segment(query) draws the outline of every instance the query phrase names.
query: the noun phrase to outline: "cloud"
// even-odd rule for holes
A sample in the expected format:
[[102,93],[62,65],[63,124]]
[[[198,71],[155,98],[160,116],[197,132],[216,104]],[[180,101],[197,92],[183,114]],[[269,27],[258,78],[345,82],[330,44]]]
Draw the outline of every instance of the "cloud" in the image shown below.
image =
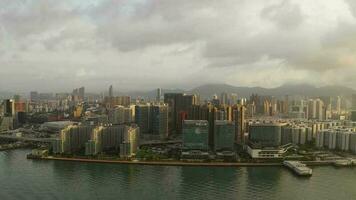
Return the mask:
[[301,8],[296,4],[291,3],[289,0],[285,0],[287,1],[282,1],[281,3],[268,6],[263,9],[261,13],[261,17],[266,18],[274,22],[279,26],[282,28],[288,28],[286,29],[294,28],[300,25],[303,21],[304,20]]
[[350,11],[351,11],[355,18],[356,16],[356,2],[352,0],[345,0],[346,2],[347,3],[348,3]]
[[[0,2],[0,86],[0,90],[28,90],[32,89],[47,90],[66,90],[83,85],[98,91],[111,84],[122,90],[137,89],[150,89],[154,87],[180,87],[191,88],[200,84],[212,82],[222,82],[238,85],[274,87],[289,82],[306,82],[320,85],[327,84],[342,84],[355,87],[356,81],[350,78],[350,74],[356,73],[356,61],[354,57],[356,48],[356,35],[355,6],[352,0],[339,1],[327,0],[310,1],[306,0],[210,0],[137,0],[123,1],[119,0],[83,1],[68,0],[64,1],[48,0],[5,0]],[[339,78],[332,78],[332,74],[337,74]]]

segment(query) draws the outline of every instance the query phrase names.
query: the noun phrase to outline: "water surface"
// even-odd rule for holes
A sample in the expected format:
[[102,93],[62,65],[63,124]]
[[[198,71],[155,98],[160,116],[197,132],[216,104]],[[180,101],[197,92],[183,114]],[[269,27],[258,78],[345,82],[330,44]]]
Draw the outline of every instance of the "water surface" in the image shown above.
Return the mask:
[[302,178],[294,176],[289,170],[279,167],[233,167],[229,168],[215,167],[184,167],[128,165],[92,163],[83,163],[60,161],[49,161],[27,160],[26,155],[30,150],[13,150],[0,153],[0,200],[23,199],[86,199],[165,199],[285,199],[324,199],[356,199],[356,168],[314,167],[312,178]]

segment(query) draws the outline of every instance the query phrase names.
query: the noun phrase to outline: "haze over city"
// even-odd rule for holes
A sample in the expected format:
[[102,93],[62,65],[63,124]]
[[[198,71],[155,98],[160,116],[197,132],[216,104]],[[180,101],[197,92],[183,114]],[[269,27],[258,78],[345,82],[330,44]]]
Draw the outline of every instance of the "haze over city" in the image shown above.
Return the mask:
[[138,0],[124,1],[106,0],[102,1],[90,0],[83,1],[71,0],[66,1],[44,0],[1,0],[0,8],[0,91],[28,92],[33,89],[43,91],[70,91],[73,87],[85,86],[88,91],[101,91],[112,83],[119,90],[147,90],[159,87],[190,89],[206,83],[224,83],[239,86],[261,86],[269,88],[292,83],[308,83],[316,86],[339,85],[356,88],[356,62],[355,58],[356,42],[356,1],[348,0],[341,1],[325,0],[308,1],[304,0],[289,0],[285,1],[271,0],[262,1],[248,0],[193,1],[189,0]]
[[356,7],[356,0],[45,0],[0,0],[0,200],[17,199],[35,200],[40,199],[116,199],[135,200],[200,199],[204,200],[237,199],[295,200],[356,199]]

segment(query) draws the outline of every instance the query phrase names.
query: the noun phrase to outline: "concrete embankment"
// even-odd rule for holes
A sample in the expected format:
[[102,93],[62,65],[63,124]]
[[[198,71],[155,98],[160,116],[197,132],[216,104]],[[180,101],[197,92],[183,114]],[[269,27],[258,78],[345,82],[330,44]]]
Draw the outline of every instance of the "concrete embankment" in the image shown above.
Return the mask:
[[[228,162],[195,162],[173,161],[134,161],[112,160],[89,159],[77,158],[71,158],[51,157],[27,157],[30,159],[48,160],[65,161],[77,162],[98,163],[104,163],[121,164],[144,165],[149,165],[172,166],[199,166],[222,167],[249,167],[270,166],[283,166],[283,164],[278,162],[278,163],[250,163]],[[332,161],[305,161],[301,163],[303,163],[309,166],[319,166],[332,165]]]
[[110,160],[89,159],[73,158],[69,158],[49,157],[27,157],[30,159],[48,160],[65,161],[79,162],[98,163],[102,163],[123,164],[144,165],[151,165],[172,166],[210,166],[215,167],[213,166],[220,167],[232,167],[265,166],[282,166],[282,163],[248,163],[226,162],[194,162],[172,161],[132,161]]

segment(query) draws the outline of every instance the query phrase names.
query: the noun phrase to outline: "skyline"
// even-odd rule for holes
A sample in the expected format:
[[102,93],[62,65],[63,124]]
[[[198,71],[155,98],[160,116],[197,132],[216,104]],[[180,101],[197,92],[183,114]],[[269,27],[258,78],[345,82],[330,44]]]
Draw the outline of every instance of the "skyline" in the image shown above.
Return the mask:
[[112,84],[117,90],[146,91],[157,87],[190,89],[196,86],[212,83],[223,83],[237,86],[274,88],[281,85],[305,83],[317,86],[340,85],[356,89],[356,81],[353,77],[356,72],[356,61],[353,57],[356,47],[356,5],[352,0],[338,1],[279,1],[275,0],[263,1],[235,1],[229,0],[204,2],[200,1],[146,0],[118,1],[15,1],[6,0],[0,2],[0,91],[14,91],[23,92],[32,90],[45,91],[69,91],[75,87],[83,86],[94,91],[100,91]]
[[112,90],[112,96],[129,96],[133,98],[141,97],[144,98],[153,99],[157,98],[157,89],[160,89],[161,95],[171,93],[195,94],[204,99],[208,99],[225,94],[230,95],[238,95],[239,98],[251,98],[251,96],[256,95],[284,98],[285,96],[289,96],[293,98],[310,98],[339,97],[343,97],[350,100],[351,96],[356,95],[356,90],[342,86],[331,86],[317,87],[305,84],[299,84],[295,85],[291,84],[286,84],[275,88],[253,87],[242,87],[225,84],[206,84],[200,86],[188,89],[176,88],[157,88],[145,90],[118,90],[112,85],[99,91],[94,91],[84,86],[70,89],[65,91],[48,91],[36,90],[34,89],[30,91],[21,92],[11,91],[0,91],[0,98],[16,98],[17,95],[22,98],[30,98],[32,92],[39,94],[45,95],[68,94],[77,95],[79,90],[83,89],[84,95],[89,96],[93,95],[110,96],[110,90]]
[[0,181],[0,199],[214,199],[354,199],[356,195],[354,188],[356,177],[356,6],[356,0],[94,0],[0,0]]

